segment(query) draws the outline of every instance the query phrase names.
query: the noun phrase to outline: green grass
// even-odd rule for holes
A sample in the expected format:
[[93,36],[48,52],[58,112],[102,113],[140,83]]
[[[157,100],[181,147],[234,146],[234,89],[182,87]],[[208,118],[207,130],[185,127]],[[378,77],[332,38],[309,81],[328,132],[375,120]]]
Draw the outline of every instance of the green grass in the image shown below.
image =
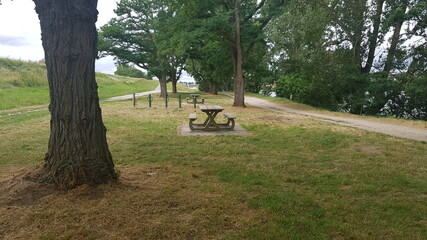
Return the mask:
[[111,75],[101,73],[97,73],[96,78],[97,78],[99,98],[101,99],[140,92],[151,91],[155,89],[158,85],[158,81],[147,80],[143,79],[131,78],[121,76]]
[[[177,119],[181,119],[180,123],[185,122],[186,114],[176,109],[160,113],[159,119],[146,118],[142,116],[158,116],[158,110],[149,109],[142,113],[137,110],[129,110],[113,116],[114,121],[106,121],[112,132],[120,132],[120,135],[111,135],[112,150],[118,154],[116,160],[122,164],[161,163],[171,163],[181,165],[201,165],[209,172],[238,189],[234,194],[234,198],[247,203],[250,207],[267,211],[272,218],[265,225],[258,222],[247,228],[246,237],[258,239],[329,239],[333,238],[354,239],[422,239],[425,234],[422,226],[426,227],[423,214],[427,209],[425,200],[419,199],[427,188],[425,165],[426,144],[353,130],[346,131],[341,127],[331,126],[310,121],[295,125],[278,121],[264,122],[257,119],[259,112],[238,111],[238,122],[251,132],[252,136],[184,137],[176,136]],[[261,113],[276,117],[274,113]],[[400,146],[398,151],[394,146]]]
[[[5,59],[0,58],[0,110],[12,109],[17,107],[39,105],[49,103],[49,92],[45,66],[43,63],[27,62]],[[137,92],[152,91],[158,84],[158,82],[150,80],[131,78],[100,73],[96,73],[96,78],[98,85],[98,92],[100,99],[129,94]]]
[[[216,232],[215,239],[417,239],[427,239],[427,161],[427,143],[392,137],[289,115],[284,115],[249,107],[245,109],[231,108],[232,99],[222,96],[203,95],[208,103],[221,105],[229,112],[237,116],[237,122],[251,133],[247,136],[179,136],[176,129],[187,122],[188,113],[195,111],[188,105],[184,109],[172,108],[133,108],[128,101],[103,104],[104,121],[108,131],[109,146],[118,168],[153,165],[179,169],[180,181],[172,181],[161,190],[166,195],[183,191],[179,186],[202,176],[190,176],[197,169],[205,173],[208,178],[201,177],[204,185],[199,187],[208,192],[220,182],[222,187],[220,199],[245,205],[253,215],[237,229],[223,232],[218,223],[224,219],[209,210],[194,209],[190,208],[183,210],[189,216],[213,216],[209,231]],[[49,132],[49,117],[41,115],[20,117],[0,127],[0,138],[9,140],[0,142],[0,168],[33,166],[40,163],[46,150]],[[146,230],[156,236],[168,235],[168,229],[155,229],[154,225]],[[170,208],[164,205],[164,211],[159,212],[167,220]],[[192,200],[194,205],[203,200],[197,198]],[[133,216],[128,216],[127,220],[132,221]],[[124,209],[132,205],[121,205]],[[86,214],[82,208],[79,214]],[[43,236],[50,236],[48,231]]]
[[26,109],[22,109],[13,111],[9,111],[0,113],[0,127],[24,122],[45,117],[49,115],[48,109],[45,107],[40,106],[39,108]]
[[0,99],[3,99],[0,102],[0,110],[11,109],[23,106],[29,106],[47,104],[49,103],[49,92],[48,87],[28,87],[24,88],[18,88],[0,89]]

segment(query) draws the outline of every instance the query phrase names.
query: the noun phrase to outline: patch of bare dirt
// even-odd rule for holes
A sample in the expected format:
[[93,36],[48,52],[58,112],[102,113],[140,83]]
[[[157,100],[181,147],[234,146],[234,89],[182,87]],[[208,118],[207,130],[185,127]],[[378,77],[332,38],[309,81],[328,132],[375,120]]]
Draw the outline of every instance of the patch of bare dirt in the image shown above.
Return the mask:
[[119,167],[121,175],[119,182],[95,187],[86,185],[68,191],[56,189],[49,185],[35,183],[24,180],[26,175],[32,169],[8,169],[9,175],[0,175],[0,239],[220,239],[232,235],[238,236],[242,229],[259,214],[250,209],[243,203],[230,197],[229,191],[230,187],[219,181],[214,177],[195,167],[147,165]]

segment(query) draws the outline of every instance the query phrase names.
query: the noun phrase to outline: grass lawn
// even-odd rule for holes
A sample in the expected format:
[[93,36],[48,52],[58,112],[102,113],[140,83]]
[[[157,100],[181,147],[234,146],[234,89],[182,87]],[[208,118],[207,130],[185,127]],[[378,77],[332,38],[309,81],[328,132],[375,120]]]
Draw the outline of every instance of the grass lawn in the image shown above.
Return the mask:
[[[11,109],[24,106],[43,105],[49,104],[49,92],[45,65],[43,63],[27,62],[0,58],[0,110]],[[154,90],[157,86],[159,82],[149,80],[125,77],[100,73],[96,73],[96,78],[98,86],[98,94],[100,99],[103,99],[137,92],[141,92]]]
[[133,108],[131,101],[110,102],[102,104],[110,149],[120,174],[120,182],[96,187],[82,186],[70,191],[56,191],[49,187],[38,185],[26,185],[15,180],[42,163],[49,136],[49,118],[47,110],[3,116],[0,120],[0,139],[7,139],[0,142],[0,239],[240,239],[427,239],[427,144],[303,118],[296,115],[286,115],[250,107],[244,109],[232,108],[232,99],[224,96],[203,95],[208,103],[225,107],[225,111],[237,115],[237,121],[251,134],[247,136],[179,136],[178,130],[182,124],[188,124],[188,114],[197,110],[185,104],[185,108]]

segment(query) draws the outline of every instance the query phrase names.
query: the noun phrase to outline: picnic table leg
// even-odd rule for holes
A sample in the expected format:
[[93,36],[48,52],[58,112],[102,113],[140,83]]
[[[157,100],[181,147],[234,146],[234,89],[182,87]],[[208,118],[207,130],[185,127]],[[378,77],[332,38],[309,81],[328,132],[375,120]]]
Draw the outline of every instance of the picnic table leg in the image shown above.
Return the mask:
[[191,131],[192,129],[192,131],[196,129],[193,127],[193,122],[196,120],[190,120],[189,123],[189,127]]
[[208,117],[203,124],[204,128],[207,129],[212,128],[219,129],[219,125],[216,123],[215,118],[219,112],[207,112],[205,113],[209,116]]
[[229,118],[226,125],[230,127],[227,127],[227,129],[234,129],[235,125],[235,121],[236,120],[232,119]]

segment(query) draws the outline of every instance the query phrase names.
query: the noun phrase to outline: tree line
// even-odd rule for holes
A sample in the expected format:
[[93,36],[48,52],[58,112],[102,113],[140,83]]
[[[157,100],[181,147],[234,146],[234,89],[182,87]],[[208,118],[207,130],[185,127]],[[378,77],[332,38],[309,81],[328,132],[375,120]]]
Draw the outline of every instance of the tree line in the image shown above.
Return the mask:
[[233,106],[244,106],[244,92],[274,91],[281,97],[323,108],[360,114],[383,115],[427,120],[427,90],[426,64],[427,52],[426,14],[427,3],[421,0],[259,0],[120,0],[115,11],[117,16],[100,29],[99,49],[102,55],[115,55],[120,64],[133,64],[146,70],[160,80],[162,95],[166,96],[166,82],[170,81],[175,86],[182,70],[189,72],[196,80],[202,90],[215,94],[221,90],[234,90],[235,98]]

